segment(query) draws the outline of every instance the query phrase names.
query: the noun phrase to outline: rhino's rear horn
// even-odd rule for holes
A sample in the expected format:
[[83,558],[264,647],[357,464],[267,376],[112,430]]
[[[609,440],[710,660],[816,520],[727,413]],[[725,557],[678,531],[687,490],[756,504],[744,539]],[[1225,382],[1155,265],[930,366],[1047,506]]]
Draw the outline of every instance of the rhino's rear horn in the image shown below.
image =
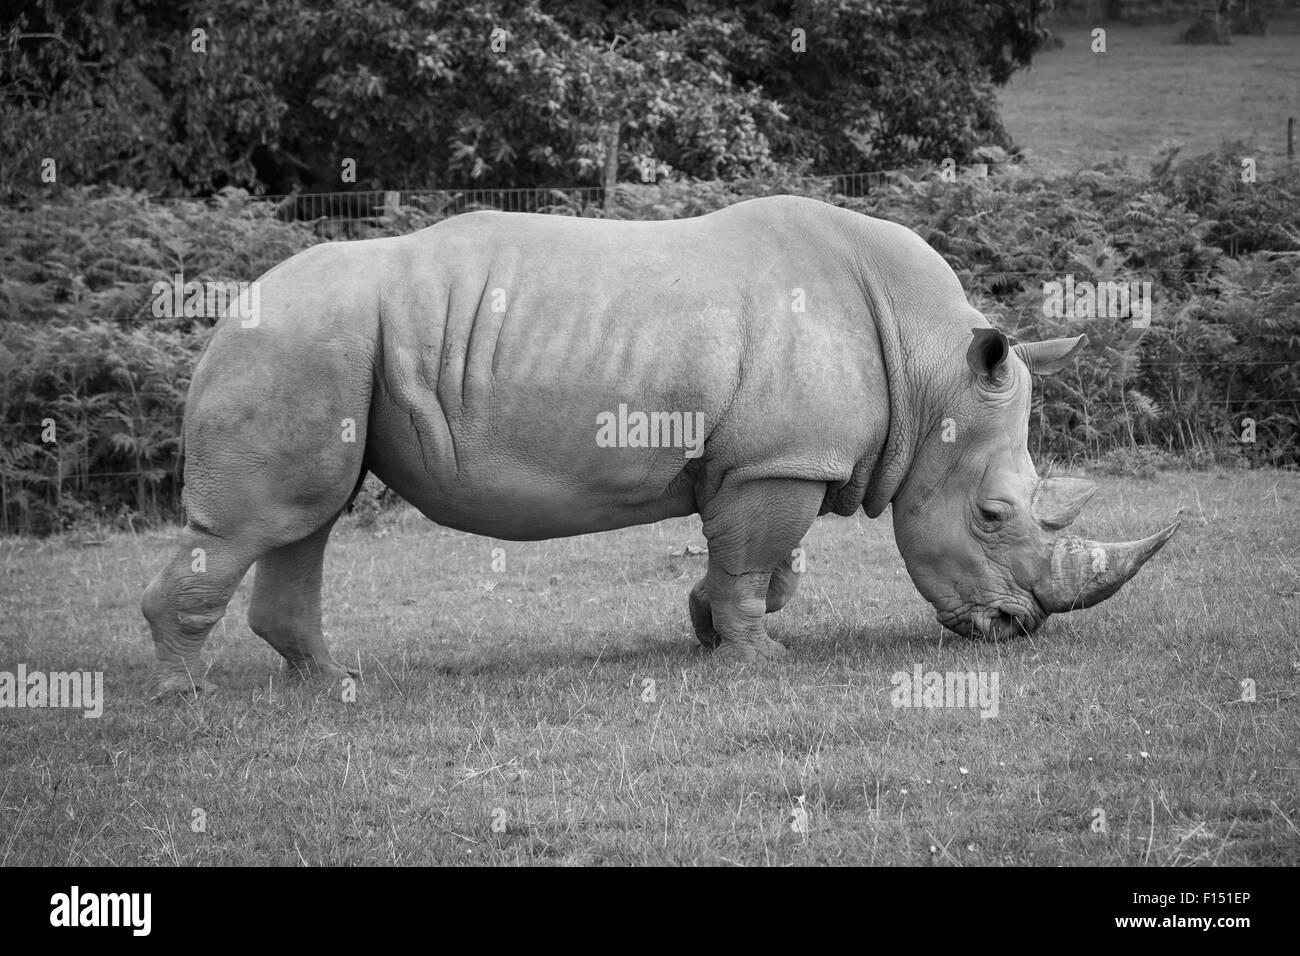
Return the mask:
[[1100,543],[1072,536],[1058,536],[1053,548],[1048,579],[1042,589],[1035,588],[1035,595],[1044,609],[1050,613],[1059,613],[1090,607],[1114,595],[1172,536],[1180,525],[1176,523],[1143,540],[1121,543]]
[[1035,490],[1031,504],[1032,516],[1048,530],[1059,530],[1073,522],[1096,493],[1097,487],[1092,482],[1077,478],[1060,477],[1043,479]]

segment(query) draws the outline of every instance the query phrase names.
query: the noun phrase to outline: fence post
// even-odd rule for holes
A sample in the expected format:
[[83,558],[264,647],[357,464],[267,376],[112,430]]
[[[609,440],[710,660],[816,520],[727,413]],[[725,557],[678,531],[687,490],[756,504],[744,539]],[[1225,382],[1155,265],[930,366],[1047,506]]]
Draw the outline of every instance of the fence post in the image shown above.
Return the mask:
[[606,212],[612,209],[614,203],[618,164],[619,127],[617,122],[613,122],[607,127],[605,136],[604,191],[604,198],[603,206]]
[[1295,154],[1295,129],[1296,121],[1295,117],[1289,117],[1287,123],[1287,155],[1288,161],[1294,160]]

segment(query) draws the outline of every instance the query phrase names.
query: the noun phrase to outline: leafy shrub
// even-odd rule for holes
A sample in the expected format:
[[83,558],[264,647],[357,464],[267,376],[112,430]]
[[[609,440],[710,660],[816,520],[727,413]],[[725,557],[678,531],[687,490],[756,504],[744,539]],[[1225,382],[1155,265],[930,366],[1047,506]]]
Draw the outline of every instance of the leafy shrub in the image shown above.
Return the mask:
[[377,527],[384,512],[400,506],[403,500],[373,475],[367,475],[360,489],[348,509],[352,519],[360,528],[370,530]]
[[156,323],[151,310],[153,284],[182,273],[186,281],[248,281],[317,240],[304,224],[277,222],[268,204],[250,200],[242,191],[231,190],[209,201],[159,203],[122,190],[71,189],[60,204],[19,207],[8,212],[0,236],[0,322],[63,320],[77,322],[104,320],[125,324]]
[[1293,170],[1272,176],[1260,176],[1256,182],[1242,183],[1243,158],[1257,155],[1258,150],[1245,143],[1235,142],[1224,145],[1217,153],[1175,163],[1178,148],[1165,149],[1153,169],[1153,187],[1170,201],[1183,207],[1189,215],[1204,223],[1204,240],[1230,256],[1264,250],[1279,252],[1300,252],[1300,178]]
[[1230,31],[1227,22],[1221,23],[1207,16],[1199,16],[1178,38],[1178,43],[1197,45],[1230,45]]
[[118,514],[125,505],[130,513],[148,517],[175,515],[178,505],[176,465],[185,390],[206,333],[170,329],[123,329],[100,321],[81,326],[56,321],[45,325],[10,323],[0,329],[0,530],[39,534],[57,530],[85,517]]
[[1232,11],[1230,18],[1230,32],[1235,35],[1245,35],[1264,36],[1268,31],[1267,21],[1260,9],[1239,8]]
[[1116,447],[1108,450],[1094,463],[1093,468],[1097,473],[1121,477],[1154,478],[1159,471],[1179,464],[1178,460],[1157,446],[1146,444]]

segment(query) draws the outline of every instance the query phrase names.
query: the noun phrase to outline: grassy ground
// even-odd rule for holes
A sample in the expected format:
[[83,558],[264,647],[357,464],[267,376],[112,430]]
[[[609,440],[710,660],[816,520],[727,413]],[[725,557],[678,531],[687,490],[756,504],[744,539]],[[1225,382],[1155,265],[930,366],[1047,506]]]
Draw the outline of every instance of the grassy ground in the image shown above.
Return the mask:
[[[723,670],[697,649],[685,616],[685,593],[705,560],[668,553],[702,541],[694,518],[591,537],[530,544],[502,543],[441,529],[406,511],[376,530],[340,526],[326,560],[326,618],[336,653],[365,671],[355,703],[334,691],[282,686],[275,655],[245,627],[246,581],[207,652],[223,692],[194,704],[141,700],[151,649],[137,607],[140,592],[163,556],[164,536],[0,542],[0,669],[104,670],[107,701],[102,719],[56,710],[0,710],[0,864],[690,863],[1065,864],[1300,863],[1300,729],[1294,689],[1300,669],[1300,475],[1289,473],[1166,474],[1151,482],[1107,478],[1083,529],[1101,538],[1148,532],[1185,506],[1184,530],[1120,597],[1091,610],[1055,618],[1034,638],[995,647],[945,637],[907,579],[885,520],[821,518],[805,541],[809,566],[800,597],[768,621],[793,652],[782,663]],[[921,668],[999,673],[999,715],[983,721],[974,711],[893,709],[890,674]],[[1241,702],[1241,679],[1256,681],[1257,701]],[[506,570],[492,572],[492,548],[504,548]],[[790,826],[801,797],[807,832]]]
[[1187,24],[1142,26],[1107,25],[1107,53],[1092,53],[1090,27],[1068,26],[1054,30],[1066,42],[1063,49],[1039,53],[1029,71],[1017,74],[999,94],[1002,117],[1014,140],[1038,163],[1066,169],[1125,156],[1148,160],[1166,139],[1182,142],[1185,156],[1211,151],[1222,141],[1256,137],[1259,155],[1276,159],[1284,155],[1287,116],[1300,119],[1300,17],[1272,21],[1269,35],[1263,37],[1235,36],[1230,46],[1189,46],[1172,43]]

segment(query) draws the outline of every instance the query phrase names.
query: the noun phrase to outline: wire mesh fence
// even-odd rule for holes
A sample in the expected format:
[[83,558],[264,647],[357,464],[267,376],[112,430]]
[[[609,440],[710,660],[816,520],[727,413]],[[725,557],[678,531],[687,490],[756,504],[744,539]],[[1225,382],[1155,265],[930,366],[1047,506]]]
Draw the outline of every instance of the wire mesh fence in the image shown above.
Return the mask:
[[[440,218],[486,209],[510,212],[588,214],[605,209],[613,197],[605,186],[561,186],[556,187],[500,188],[413,188],[389,190],[304,191],[283,195],[268,195],[251,197],[274,211],[276,218],[285,221],[316,221],[327,220],[355,224],[379,224],[403,210],[414,210]],[[892,174],[924,175],[923,169],[854,172],[808,178],[823,183],[829,193],[852,198],[861,198],[884,186]],[[953,171],[957,175],[988,176],[989,164],[976,164]],[[618,183],[614,190],[656,185],[651,182]]]
[[601,187],[584,186],[561,188],[518,188],[450,190],[437,188],[335,192],[303,192],[282,196],[266,196],[259,199],[274,208],[276,217],[285,221],[332,219],[348,222],[379,221],[404,209],[415,210],[439,217],[447,217],[479,209],[490,209],[508,212],[532,212],[543,213],[559,210],[567,211],[599,208],[604,204],[605,190]]

